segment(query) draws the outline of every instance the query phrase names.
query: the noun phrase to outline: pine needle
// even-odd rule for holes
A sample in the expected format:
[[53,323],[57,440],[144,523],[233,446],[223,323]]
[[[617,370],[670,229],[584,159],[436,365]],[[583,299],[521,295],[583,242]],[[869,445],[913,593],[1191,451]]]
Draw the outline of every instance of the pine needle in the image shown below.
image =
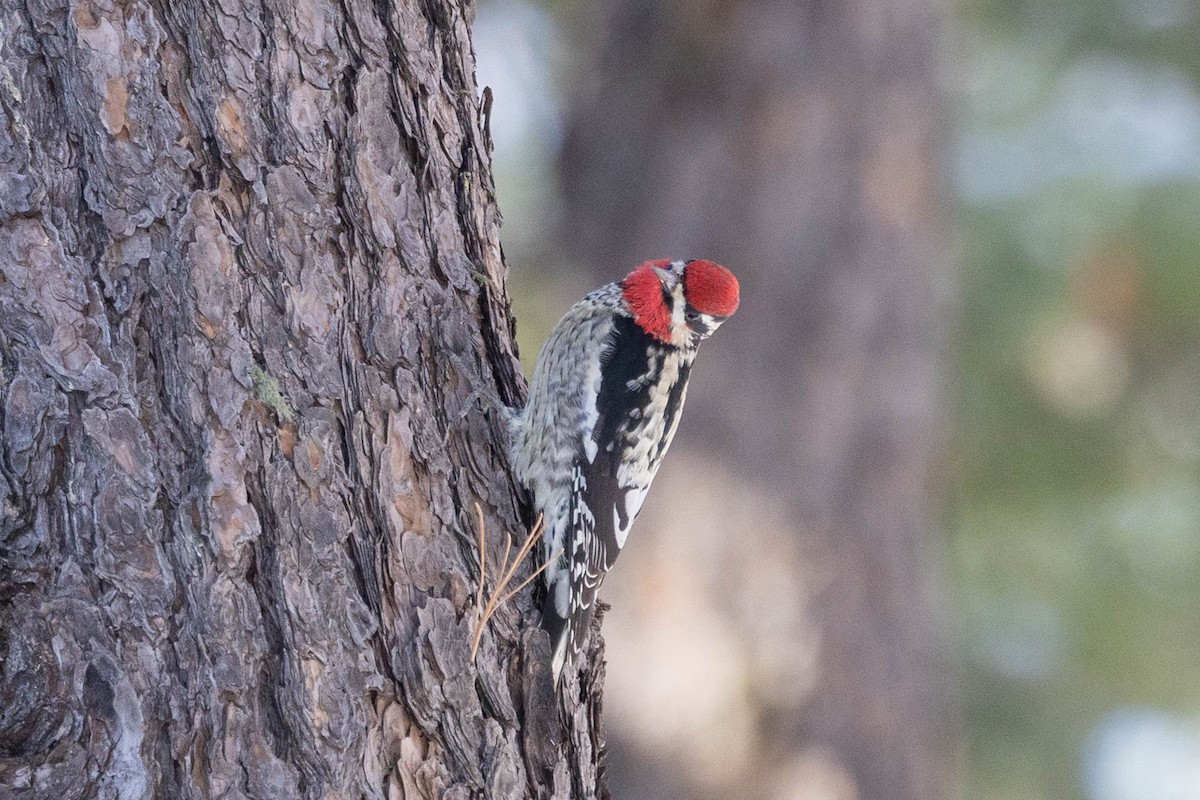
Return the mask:
[[499,577],[488,600],[483,602],[486,580],[486,540],[484,516],[480,504],[476,501],[475,506],[479,529],[479,568],[480,580],[477,604],[478,619],[471,649],[471,661],[475,660],[482,636],[488,622],[503,603],[507,602],[542,573],[557,556],[546,561],[515,588],[507,589],[518,569],[531,552],[543,529],[545,523],[540,515],[511,562],[509,562],[512,546],[512,538],[507,532],[504,555],[498,571]]

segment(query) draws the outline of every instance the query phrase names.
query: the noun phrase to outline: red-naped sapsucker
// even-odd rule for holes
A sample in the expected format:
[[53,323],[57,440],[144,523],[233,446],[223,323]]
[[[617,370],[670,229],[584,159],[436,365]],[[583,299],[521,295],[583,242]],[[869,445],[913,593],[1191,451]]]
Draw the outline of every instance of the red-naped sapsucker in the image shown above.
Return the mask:
[[543,620],[552,640],[554,678],[585,643],[597,590],[621,550],[677,428],[686,395],[689,373],[699,344],[736,310],[739,302],[739,285],[729,270],[708,260],[661,260],[644,263],[623,279],[595,290],[570,309],[554,329],[540,352],[525,408],[512,415],[512,460],[516,474],[532,495],[535,511],[544,517],[543,558],[554,558],[544,573],[547,592]]

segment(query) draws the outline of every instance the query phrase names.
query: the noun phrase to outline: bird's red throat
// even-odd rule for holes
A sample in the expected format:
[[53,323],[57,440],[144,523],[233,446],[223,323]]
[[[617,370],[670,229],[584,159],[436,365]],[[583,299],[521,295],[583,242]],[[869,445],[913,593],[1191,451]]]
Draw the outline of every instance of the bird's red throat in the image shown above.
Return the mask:
[[633,315],[635,323],[648,334],[664,342],[670,342],[671,308],[665,300],[662,282],[653,268],[665,269],[670,263],[669,258],[646,262],[629,274],[621,283],[624,297]]

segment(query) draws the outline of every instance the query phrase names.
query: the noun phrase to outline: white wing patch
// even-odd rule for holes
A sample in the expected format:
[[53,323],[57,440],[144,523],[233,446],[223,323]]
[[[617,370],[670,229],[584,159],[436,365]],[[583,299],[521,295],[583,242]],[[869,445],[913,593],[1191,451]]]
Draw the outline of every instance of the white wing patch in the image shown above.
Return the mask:
[[648,492],[650,485],[628,487],[625,491],[624,501],[625,507],[625,517],[626,523],[623,527],[620,523],[621,516],[618,510],[614,508],[614,528],[615,536],[618,546],[623,548],[633,522],[637,516]]

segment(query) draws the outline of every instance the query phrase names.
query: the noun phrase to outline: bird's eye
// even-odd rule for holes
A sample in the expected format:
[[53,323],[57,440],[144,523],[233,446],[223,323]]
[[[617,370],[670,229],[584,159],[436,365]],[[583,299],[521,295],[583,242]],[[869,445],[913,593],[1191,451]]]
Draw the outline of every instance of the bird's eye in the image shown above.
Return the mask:
[[685,311],[685,318],[689,321],[695,321],[699,319],[702,314],[694,309],[689,309]]

